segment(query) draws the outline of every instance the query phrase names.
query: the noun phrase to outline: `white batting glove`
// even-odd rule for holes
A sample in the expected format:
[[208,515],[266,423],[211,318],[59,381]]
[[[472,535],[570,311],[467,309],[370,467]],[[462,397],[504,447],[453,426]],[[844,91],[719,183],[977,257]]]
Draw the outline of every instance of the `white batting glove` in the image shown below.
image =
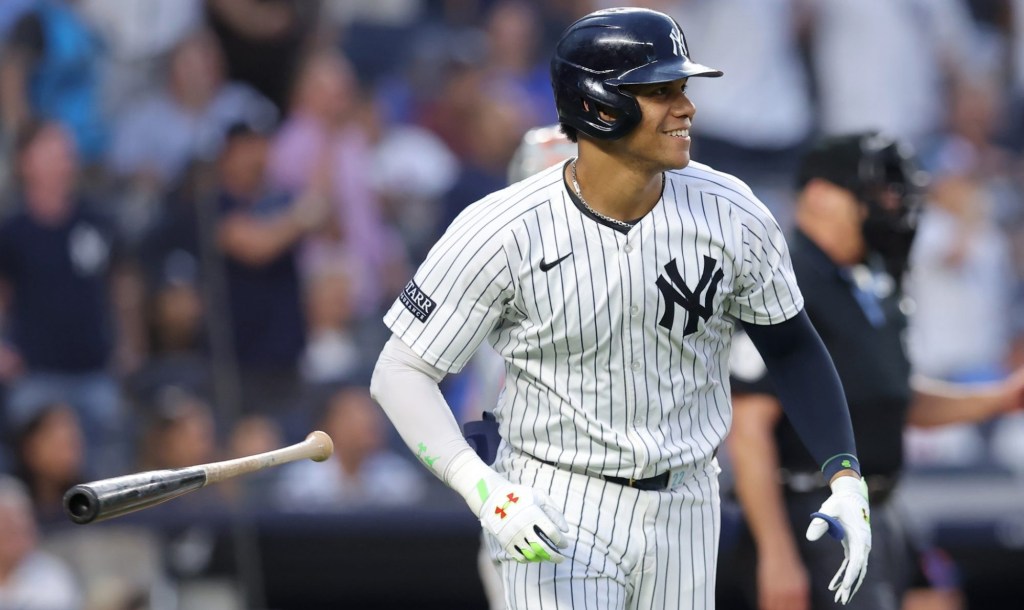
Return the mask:
[[553,505],[544,493],[529,487],[503,481],[493,489],[484,501],[478,516],[484,528],[496,537],[507,553],[515,560],[521,563],[547,561],[560,564],[565,558],[559,551],[567,546],[564,534],[570,530],[560,511]]
[[816,541],[827,531],[834,537],[841,539],[845,554],[844,560],[829,586],[829,591],[835,591],[835,601],[845,605],[858,590],[866,574],[869,554],[872,545],[867,487],[863,479],[851,476],[841,476],[831,483],[832,494],[822,505],[818,512],[814,513],[806,534],[807,540]]
[[569,529],[564,517],[544,493],[531,487],[513,483],[489,467],[467,445],[467,449],[453,458],[446,482],[463,496],[470,508],[478,517],[484,529],[495,537],[510,556],[519,563],[548,561],[560,564],[565,558],[559,551],[569,546],[565,536]]

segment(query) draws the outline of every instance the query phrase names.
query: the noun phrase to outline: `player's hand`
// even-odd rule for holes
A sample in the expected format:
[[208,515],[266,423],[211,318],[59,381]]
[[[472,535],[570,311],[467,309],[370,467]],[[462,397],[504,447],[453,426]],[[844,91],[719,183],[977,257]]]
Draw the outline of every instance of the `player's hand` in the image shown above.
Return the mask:
[[561,512],[551,504],[546,494],[529,487],[506,482],[495,486],[481,507],[479,517],[484,528],[496,537],[504,549],[512,558],[521,563],[546,561],[561,563],[565,558],[559,551],[568,545],[564,534],[570,530]]
[[831,483],[832,494],[815,514],[806,533],[807,540],[816,541],[827,531],[834,537],[841,539],[845,554],[844,560],[829,586],[829,591],[835,591],[835,601],[845,605],[858,590],[866,574],[871,544],[870,511],[866,484],[862,479],[851,476],[840,476]]

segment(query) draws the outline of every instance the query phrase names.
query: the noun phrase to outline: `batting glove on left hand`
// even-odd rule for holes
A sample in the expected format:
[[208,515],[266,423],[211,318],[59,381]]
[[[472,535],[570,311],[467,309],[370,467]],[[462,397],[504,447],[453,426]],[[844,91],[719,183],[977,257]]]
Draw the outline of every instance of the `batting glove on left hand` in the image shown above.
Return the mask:
[[845,605],[858,590],[865,577],[872,543],[867,488],[863,479],[850,476],[841,476],[831,483],[832,494],[815,513],[806,533],[807,540],[816,541],[827,531],[834,537],[841,539],[845,554],[844,560],[829,586],[829,591],[835,591],[835,601]]
[[568,547],[564,534],[570,531],[564,517],[543,492],[533,488],[504,481],[494,487],[483,503],[478,516],[484,528],[495,536],[504,549],[512,558],[521,563],[547,561],[560,564],[565,558],[558,550]]

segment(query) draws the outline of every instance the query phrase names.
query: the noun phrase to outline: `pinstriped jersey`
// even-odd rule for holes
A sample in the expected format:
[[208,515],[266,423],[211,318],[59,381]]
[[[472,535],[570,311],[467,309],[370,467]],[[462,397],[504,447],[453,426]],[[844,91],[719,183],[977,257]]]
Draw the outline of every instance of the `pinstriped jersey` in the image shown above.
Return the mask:
[[662,196],[653,209],[627,231],[594,217],[565,186],[561,163],[476,202],[461,213],[434,247],[383,320],[393,332],[426,361],[450,373],[459,371],[482,341],[488,341],[505,360],[506,383],[495,412],[503,439],[518,450],[563,467],[604,475],[645,478],[710,457],[726,435],[731,421],[728,357],[735,319],[758,324],[777,324],[797,314],[803,305],[783,235],[771,214],[742,181],[693,161],[683,170],[666,172]]

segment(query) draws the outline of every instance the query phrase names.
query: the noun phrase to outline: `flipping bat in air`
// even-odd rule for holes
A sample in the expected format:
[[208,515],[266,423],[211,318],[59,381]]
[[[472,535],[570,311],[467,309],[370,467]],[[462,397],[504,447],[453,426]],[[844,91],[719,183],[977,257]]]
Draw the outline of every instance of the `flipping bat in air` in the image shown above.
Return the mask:
[[63,503],[65,511],[74,523],[83,524],[105,520],[154,506],[210,484],[278,465],[307,458],[320,462],[325,460],[333,453],[333,442],[327,434],[321,431],[313,431],[302,442],[272,451],[225,461],[174,469],[149,471],[100,480],[74,486],[64,494]]

